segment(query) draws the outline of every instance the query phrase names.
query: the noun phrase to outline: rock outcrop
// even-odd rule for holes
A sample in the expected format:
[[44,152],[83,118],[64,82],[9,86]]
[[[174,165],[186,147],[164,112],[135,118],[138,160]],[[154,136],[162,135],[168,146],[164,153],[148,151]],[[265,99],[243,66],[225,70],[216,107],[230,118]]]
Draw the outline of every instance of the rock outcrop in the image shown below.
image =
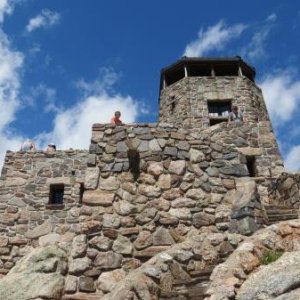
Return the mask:
[[4,300],[14,300],[19,299],[26,300],[39,299],[60,300],[63,294],[65,282],[65,276],[67,272],[67,255],[65,251],[55,246],[48,246],[34,249],[26,256],[21,259],[9,273],[9,274],[0,280],[0,297]]
[[[225,262],[217,266],[214,270],[210,278],[211,282],[208,290],[206,300],[224,300],[235,299],[239,300],[284,299],[294,299],[299,292],[296,288],[299,286],[300,262],[299,256],[300,244],[300,220],[293,220],[272,225],[267,228],[259,230],[252,236],[244,240]],[[271,260],[269,265],[264,265],[264,258],[271,255]],[[276,257],[285,252],[281,258]]]
[[277,299],[275,300],[284,299],[300,299],[300,289],[296,288],[300,286],[300,251],[293,252],[288,252],[284,254],[277,261],[266,266],[262,266],[255,272],[251,274],[241,287],[237,294],[236,300],[244,300]]

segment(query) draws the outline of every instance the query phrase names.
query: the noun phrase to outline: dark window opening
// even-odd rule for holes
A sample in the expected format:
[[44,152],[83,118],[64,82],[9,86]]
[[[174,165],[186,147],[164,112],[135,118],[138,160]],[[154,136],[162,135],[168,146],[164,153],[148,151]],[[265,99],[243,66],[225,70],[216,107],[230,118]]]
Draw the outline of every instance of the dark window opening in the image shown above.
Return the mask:
[[252,72],[247,71],[249,70],[243,69],[242,70],[243,75],[247,77],[249,79],[254,82],[254,76],[253,76]]
[[171,114],[174,114],[176,104],[175,101],[171,103]]
[[214,68],[215,72],[215,76],[238,76],[238,66],[217,66],[217,64]]
[[140,156],[138,151],[133,149],[129,149],[127,153],[128,153],[129,165],[129,169],[132,174],[133,174],[134,178],[134,180],[137,180],[139,178],[140,172]]
[[79,201],[80,205],[82,202],[84,191],[84,183],[80,183],[79,199]]
[[208,110],[210,122],[210,126],[223,122],[228,120],[228,118],[230,111],[231,105],[231,101],[208,101]]
[[179,68],[171,71],[169,73],[165,73],[165,80],[166,86],[168,86],[176,82],[185,77],[184,67],[183,66]]
[[51,205],[61,205],[63,204],[64,192],[64,185],[62,184],[57,184],[55,185],[50,185],[49,203]]
[[199,66],[195,65],[191,65],[189,66],[188,67],[188,72],[189,76],[194,77],[208,76],[212,76],[212,74],[211,67],[208,65],[203,65]]
[[249,174],[250,177],[256,177],[256,171],[255,156],[246,156],[246,161],[247,167]]

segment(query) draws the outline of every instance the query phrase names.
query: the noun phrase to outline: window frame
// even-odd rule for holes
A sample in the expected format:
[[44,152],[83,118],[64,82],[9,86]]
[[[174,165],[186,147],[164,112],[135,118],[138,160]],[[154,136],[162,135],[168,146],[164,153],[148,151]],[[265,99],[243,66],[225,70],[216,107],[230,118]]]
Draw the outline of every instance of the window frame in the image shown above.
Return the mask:
[[[49,197],[48,204],[45,206],[48,208],[63,208],[64,206],[64,196],[65,186],[66,185],[58,183],[60,184],[51,184],[49,188]],[[61,199],[61,201],[57,202],[59,201],[55,200],[55,197],[57,197],[56,193],[61,193],[63,194],[59,196]]]
[[[224,122],[228,120],[232,105],[232,101],[231,99],[227,99],[221,100],[213,99],[215,100],[207,100],[207,105],[209,121],[210,126],[211,126]],[[227,112],[227,114],[222,115],[224,114],[223,113]],[[218,108],[216,109],[211,109],[213,108]]]

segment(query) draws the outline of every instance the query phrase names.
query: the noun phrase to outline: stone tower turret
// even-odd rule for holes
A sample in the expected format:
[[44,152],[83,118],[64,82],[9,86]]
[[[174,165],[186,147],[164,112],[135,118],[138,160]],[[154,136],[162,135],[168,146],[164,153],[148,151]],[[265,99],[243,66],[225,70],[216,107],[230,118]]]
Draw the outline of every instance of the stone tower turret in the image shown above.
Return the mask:
[[162,123],[169,123],[179,127],[184,127],[205,128],[227,120],[231,107],[236,105],[244,114],[245,120],[249,123],[269,120],[268,115],[261,91],[255,84],[255,69],[243,61],[240,57],[224,58],[192,58],[184,57],[173,64],[161,70],[160,91],[160,112],[159,121]]

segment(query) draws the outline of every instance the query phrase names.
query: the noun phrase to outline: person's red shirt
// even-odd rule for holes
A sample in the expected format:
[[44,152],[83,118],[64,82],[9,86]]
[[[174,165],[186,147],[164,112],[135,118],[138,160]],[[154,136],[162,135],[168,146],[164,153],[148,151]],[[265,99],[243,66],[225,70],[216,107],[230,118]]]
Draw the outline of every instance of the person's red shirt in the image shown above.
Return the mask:
[[122,122],[119,118],[115,117],[114,116],[111,120],[111,123],[118,125],[121,125],[122,123]]

